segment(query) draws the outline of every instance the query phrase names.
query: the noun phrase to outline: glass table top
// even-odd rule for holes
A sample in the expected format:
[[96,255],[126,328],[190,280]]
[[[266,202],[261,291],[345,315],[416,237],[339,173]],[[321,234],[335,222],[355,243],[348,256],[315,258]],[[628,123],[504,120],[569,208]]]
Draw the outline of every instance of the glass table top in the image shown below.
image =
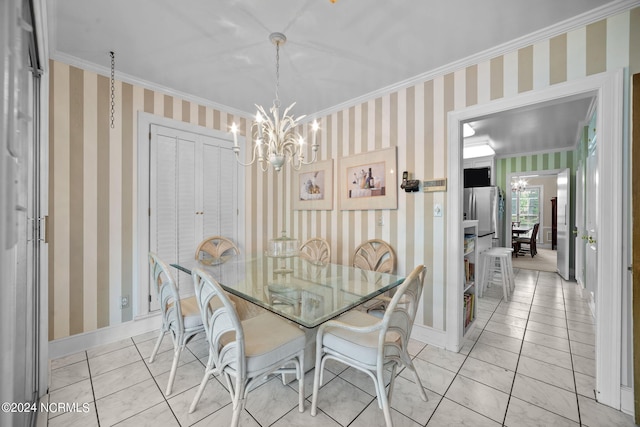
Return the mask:
[[193,260],[170,264],[175,268],[190,274],[192,269],[199,267],[215,278],[226,291],[260,306],[308,328],[313,328],[334,317],[368,300],[397,286],[403,282],[404,277],[364,270],[344,265],[314,263],[298,257],[275,258],[261,255],[232,257],[221,262],[205,262]]

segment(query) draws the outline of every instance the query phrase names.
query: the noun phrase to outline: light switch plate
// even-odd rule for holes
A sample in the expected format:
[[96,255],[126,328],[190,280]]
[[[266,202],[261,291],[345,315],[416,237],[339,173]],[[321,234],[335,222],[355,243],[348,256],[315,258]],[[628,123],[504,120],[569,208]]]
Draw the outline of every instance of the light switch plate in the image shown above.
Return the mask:
[[443,212],[442,211],[442,207],[440,204],[436,204],[434,205],[434,209],[433,211],[434,217],[442,217]]

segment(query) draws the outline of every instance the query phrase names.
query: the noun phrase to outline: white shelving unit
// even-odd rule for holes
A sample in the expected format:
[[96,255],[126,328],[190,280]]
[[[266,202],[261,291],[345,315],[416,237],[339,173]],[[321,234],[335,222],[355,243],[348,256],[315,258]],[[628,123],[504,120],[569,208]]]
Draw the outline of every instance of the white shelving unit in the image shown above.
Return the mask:
[[476,285],[479,279],[478,248],[478,220],[468,220],[463,222],[464,236],[464,268],[461,274],[461,295],[463,307],[462,312],[462,336],[465,336],[473,330],[475,326],[477,307]]

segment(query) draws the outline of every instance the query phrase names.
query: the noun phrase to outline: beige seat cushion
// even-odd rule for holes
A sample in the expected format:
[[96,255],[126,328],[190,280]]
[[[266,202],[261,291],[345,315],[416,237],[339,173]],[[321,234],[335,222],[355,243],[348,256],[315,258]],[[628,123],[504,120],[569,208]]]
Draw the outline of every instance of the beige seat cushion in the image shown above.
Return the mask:
[[[367,333],[359,333],[336,327],[329,327],[325,329],[323,340],[323,346],[345,355],[362,363],[370,365],[375,365],[378,351],[378,341],[379,331]],[[351,310],[337,319],[339,321],[357,327],[366,327],[380,322],[379,318],[357,310]],[[400,342],[400,335],[392,331],[387,333],[386,342]]]
[[[247,369],[248,373],[259,371],[272,365],[280,360],[288,359],[305,348],[305,334],[300,328],[271,313],[264,313],[255,317],[242,321],[245,338],[245,355],[247,359]],[[222,339],[224,345],[234,338],[231,334]]]
[[[190,329],[202,326],[202,319],[197,300],[195,296],[191,296],[180,300],[180,304],[184,322],[185,329]],[[214,311],[223,305],[219,298],[216,297],[211,300],[209,304],[212,310]]]

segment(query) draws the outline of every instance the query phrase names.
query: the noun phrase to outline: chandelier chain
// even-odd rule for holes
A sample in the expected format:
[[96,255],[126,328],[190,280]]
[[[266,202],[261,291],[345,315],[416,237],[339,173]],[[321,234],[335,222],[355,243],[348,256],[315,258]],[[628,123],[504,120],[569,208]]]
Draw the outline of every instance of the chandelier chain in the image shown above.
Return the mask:
[[275,95],[276,97],[274,101],[274,105],[277,107],[280,107],[279,94],[279,51],[280,45],[280,41],[276,42],[276,86]]
[[115,108],[115,55],[114,51],[110,51],[111,63],[110,96],[110,127],[113,129],[115,126],[114,122]]

